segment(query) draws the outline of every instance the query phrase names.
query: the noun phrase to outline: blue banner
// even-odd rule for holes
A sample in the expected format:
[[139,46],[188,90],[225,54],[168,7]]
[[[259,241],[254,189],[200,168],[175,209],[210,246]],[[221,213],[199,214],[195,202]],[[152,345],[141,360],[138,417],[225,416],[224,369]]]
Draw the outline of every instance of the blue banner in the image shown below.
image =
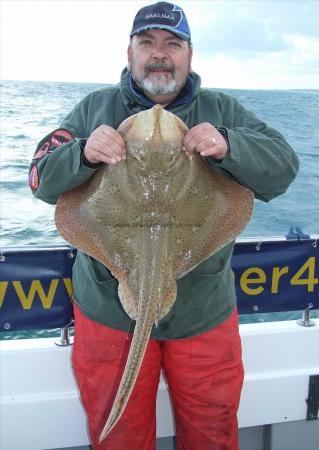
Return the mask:
[[75,253],[64,247],[45,250],[36,249],[32,250],[9,250],[3,252],[0,264],[0,331],[32,330],[41,329],[50,329],[63,327],[69,324],[73,315],[71,302],[72,288],[71,276],[72,268],[75,257]]
[[[244,314],[304,310],[311,304],[315,309],[319,309],[319,243],[316,239],[276,241],[244,242],[236,244],[232,262],[235,278],[239,313]],[[0,263],[0,331],[30,330],[59,328],[68,325],[72,318],[72,305],[70,299],[72,295],[71,274],[76,252],[65,247],[56,247],[51,249],[8,249],[3,252]]]
[[232,261],[232,265],[235,275],[238,309],[241,314],[247,314],[255,312],[262,313],[305,310],[311,303],[315,309],[319,309],[319,241],[315,239],[307,239],[305,240],[286,240],[269,242],[240,243],[236,244]]

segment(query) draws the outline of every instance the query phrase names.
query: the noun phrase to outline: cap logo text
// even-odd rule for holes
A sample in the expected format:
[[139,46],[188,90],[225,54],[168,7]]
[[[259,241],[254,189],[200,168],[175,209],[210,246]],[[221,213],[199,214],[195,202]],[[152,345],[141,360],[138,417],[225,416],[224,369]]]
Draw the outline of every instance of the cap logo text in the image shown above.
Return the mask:
[[162,13],[152,13],[145,16],[145,20],[154,19],[164,19],[172,21],[176,20],[175,19],[172,15],[170,15]]

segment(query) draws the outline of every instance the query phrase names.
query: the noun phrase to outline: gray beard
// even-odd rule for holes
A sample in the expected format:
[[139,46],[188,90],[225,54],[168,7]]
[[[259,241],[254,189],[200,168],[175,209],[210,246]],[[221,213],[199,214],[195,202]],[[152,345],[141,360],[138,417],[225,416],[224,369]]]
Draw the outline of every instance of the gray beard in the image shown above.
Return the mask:
[[143,80],[136,82],[139,88],[140,88],[146,93],[157,96],[162,95],[169,95],[174,94],[179,92],[183,86],[182,85],[177,83],[176,79],[171,80],[167,85],[159,83],[155,82],[157,81],[152,81],[147,78],[144,78]]

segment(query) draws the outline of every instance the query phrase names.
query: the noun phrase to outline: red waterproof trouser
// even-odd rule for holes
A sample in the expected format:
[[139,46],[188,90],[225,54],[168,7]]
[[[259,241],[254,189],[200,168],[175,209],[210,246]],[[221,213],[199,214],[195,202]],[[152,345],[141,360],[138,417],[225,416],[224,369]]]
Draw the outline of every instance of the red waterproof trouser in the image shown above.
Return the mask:
[[150,340],[136,383],[123,415],[115,427],[99,446],[98,439],[110,411],[125,364],[132,336],[126,332],[105,327],[85,317],[75,304],[75,336],[73,354],[73,368],[79,387],[82,401],[88,417],[89,430],[94,450],[155,450],[156,422],[156,398],[161,368],[163,368],[171,396],[175,416],[176,436],[178,450],[238,450],[237,412],[243,380],[243,369],[241,357],[241,346],[238,328],[237,310],[224,322],[209,332],[190,338],[175,340]]

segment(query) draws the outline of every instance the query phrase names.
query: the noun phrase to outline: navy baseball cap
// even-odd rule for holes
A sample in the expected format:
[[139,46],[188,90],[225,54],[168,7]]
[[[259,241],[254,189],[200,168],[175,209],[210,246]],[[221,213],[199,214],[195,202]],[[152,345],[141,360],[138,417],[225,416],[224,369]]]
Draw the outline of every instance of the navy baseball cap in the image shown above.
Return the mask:
[[150,29],[164,29],[176,35],[180,38],[184,40],[190,41],[191,37],[189,26],[183,10],[179,6],[165,2],[160,2],[141,8],[136,15],[133,24],[132,30],[130,34],[130,37]]

